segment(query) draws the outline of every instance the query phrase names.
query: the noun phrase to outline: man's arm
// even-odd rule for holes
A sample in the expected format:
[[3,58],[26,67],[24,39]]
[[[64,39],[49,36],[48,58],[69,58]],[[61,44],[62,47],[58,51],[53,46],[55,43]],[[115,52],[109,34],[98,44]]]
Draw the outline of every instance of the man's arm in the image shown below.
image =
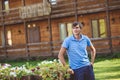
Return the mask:
[[[61,48],[59,52],[58,57],[63,65],[64,66],[66,66],[66,64],[65,60],[64,55],[66,51],[66,48],[62,47]],[[74,74],[74,71],[68,67],[68,68],[67,72],[71,74]]]
[[90,46],[91,52],[91,63],[93,66],[95,58],[96,54],[96,50],[93,45]]
[[66,64],[65,60],[64,55],[66,51],[66,48],[62,47],[61,48],[59,52],[58,57],[63,65],[64,67]]

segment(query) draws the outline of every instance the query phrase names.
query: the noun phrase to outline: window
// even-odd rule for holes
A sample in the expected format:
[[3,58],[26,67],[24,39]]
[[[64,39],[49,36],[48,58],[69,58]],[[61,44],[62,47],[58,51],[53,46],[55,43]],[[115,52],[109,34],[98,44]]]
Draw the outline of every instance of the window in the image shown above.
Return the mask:
[[104,19],[97,19],[99,20],[95,19],[97,20],[92,20],[92,34],[93,38],[96,38],[101,37],[102,38],[107,37],[106,24]]
[[1,31],[1,36],[2,44],[3,48],[5,46],[5,42],[4,31]]
[[8,14],[9,10],[8,12],[9,9],[9,2],[10,1],[6,0],[4,2],[4,11],[5,9]]
[[49,0],[52,5],[54,5],[58,2],[56,0]]
[[12,45],[12,41],[11,32],[9,29],[7,32],[7,41],[8,45]]
[[67,30],[68,36],[71,36],[72,34],[72,23],[67,23]]
[[72,35],[72,23],[61,23],[59,26],[60,34],[60,38],[62,41],[68,36]]
[[[6,39],[6,40],[7,45],[10,45],[11,47],[12,43],[12,39],[11,30],[7,30]],[[1,34],[2,46],[5,46],[5,40],[4,31],[1,31]]]
[[32,25],[34,26],[30,26],[29,24],[28,29],[28,41],[29,43],[33,43],[40,42],[40,37],[39,32],[40,34],[39,29],[39,27],[34,24]]

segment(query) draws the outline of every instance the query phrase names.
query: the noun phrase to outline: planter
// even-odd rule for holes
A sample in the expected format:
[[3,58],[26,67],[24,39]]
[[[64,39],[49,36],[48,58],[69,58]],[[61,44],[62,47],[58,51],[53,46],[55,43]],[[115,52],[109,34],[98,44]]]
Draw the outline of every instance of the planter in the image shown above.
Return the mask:
[[31,80],[42,80],[42,77],[35,75],[33,76],[31,76]]
[[[8,78],[8,77],[4,79],[7,80],[43,80],[42,77],[41,77],[37,75],[32,75],[30,76],[22,76],[20,79],[15,77]],[[71,79],[63,78],[62,76],[57,80],[69,80]],[[55,78],[54,80],[56,80]]]

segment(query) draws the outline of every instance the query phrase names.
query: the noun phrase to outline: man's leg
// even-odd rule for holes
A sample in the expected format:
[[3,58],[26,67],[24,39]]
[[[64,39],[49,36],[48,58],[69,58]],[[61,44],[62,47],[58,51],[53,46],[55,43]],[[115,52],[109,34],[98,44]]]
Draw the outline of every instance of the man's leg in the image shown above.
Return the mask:
[[95,80],[94,74],[93,67],[92,65],[89,65],[85,71],[85,80]]
[[86,69],[86,67],[84,67],[74,70],[74,80],[84,80],[84,73]]
[[74,74],[71,74],[70,76],[70,80],[74,80]]

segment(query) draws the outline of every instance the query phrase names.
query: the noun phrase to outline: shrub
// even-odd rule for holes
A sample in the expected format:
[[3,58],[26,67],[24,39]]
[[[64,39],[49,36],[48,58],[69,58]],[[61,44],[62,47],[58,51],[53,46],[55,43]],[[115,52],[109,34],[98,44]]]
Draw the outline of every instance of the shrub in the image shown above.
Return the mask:
[[44,61],[40,63],[36,64],[38,65],[34,67],[32,66],[28,63],[26,63],[26,64],[19,67],[15,66],[17,67],[12,67],[12,66],[8,64],[4,65],[0,65],[0,79],[5,80],[33,80],[34,77],[34,80],[38,79],[39,80],[64,80],[64,78],[69,79],[69,73],[67,73],[67,68],[69,67],[65,67],[58,61],[60,60],[56,60],[56,59],[52,61]]

